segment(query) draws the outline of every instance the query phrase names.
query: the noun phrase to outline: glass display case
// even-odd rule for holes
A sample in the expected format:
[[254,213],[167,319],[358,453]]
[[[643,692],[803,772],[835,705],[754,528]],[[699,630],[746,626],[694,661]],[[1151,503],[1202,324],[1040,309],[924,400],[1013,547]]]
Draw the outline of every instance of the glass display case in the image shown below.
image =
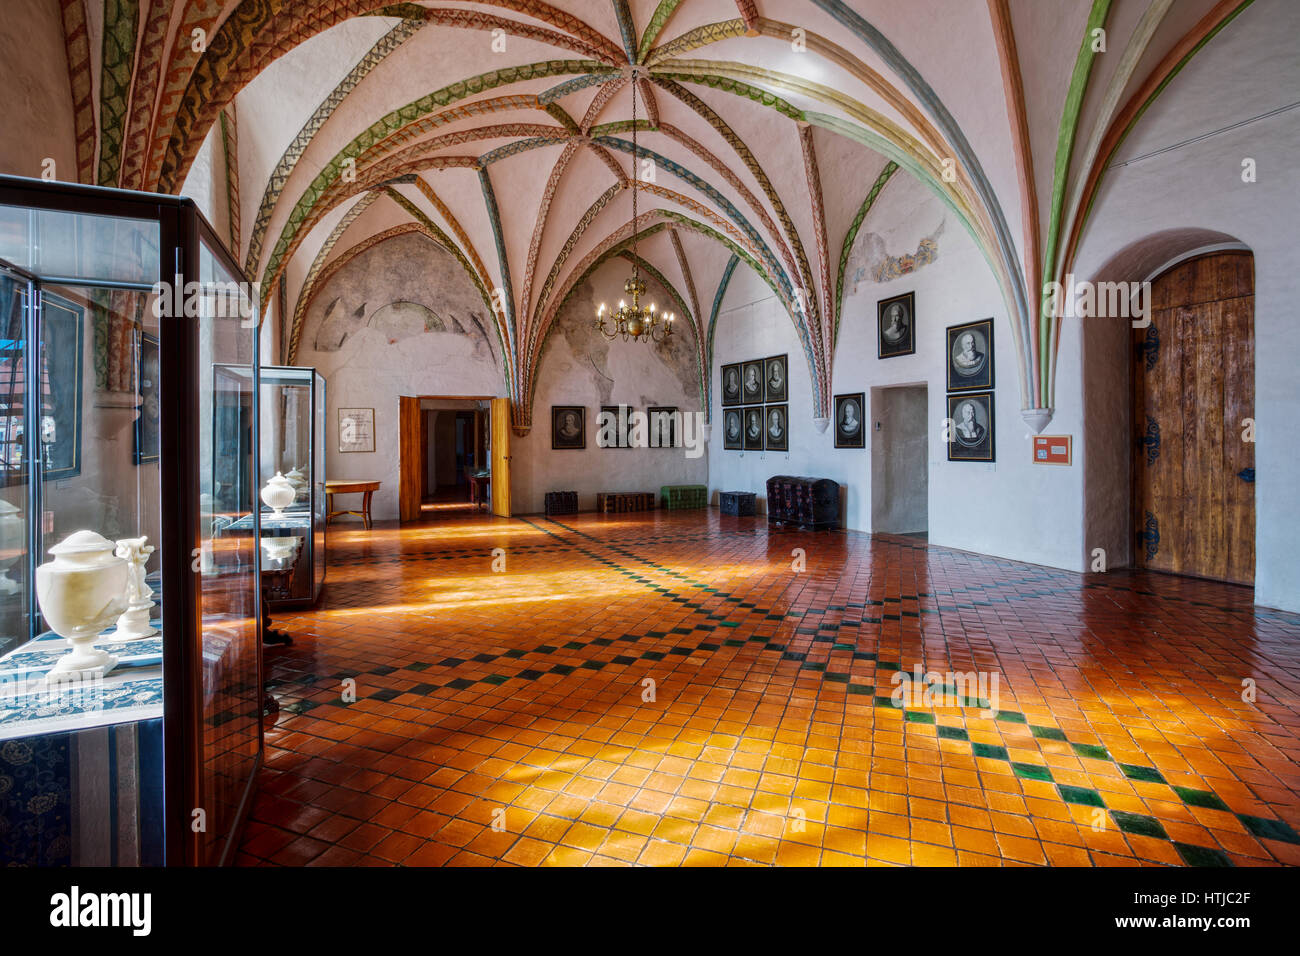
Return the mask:
[[[259,369],[260,419],[259,490],[263,598],[269,609],[310,607],[318,599],[326,574],[325,415],[325,380],[314,368],[264,366]],[[250,514],[231,527],[234,532],[247,532],[253,519]]]
[[230,858],[262,755],[257,480],[258,417],[256,297],[191,200],[0,176],[0,565],[0,864],[76,865],[217,864]]

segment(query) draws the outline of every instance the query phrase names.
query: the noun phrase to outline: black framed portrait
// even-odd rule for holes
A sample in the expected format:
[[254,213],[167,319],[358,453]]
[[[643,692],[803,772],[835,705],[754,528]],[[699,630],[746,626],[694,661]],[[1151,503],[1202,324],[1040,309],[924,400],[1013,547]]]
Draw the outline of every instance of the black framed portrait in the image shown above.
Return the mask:
[[760,451],[764,449],[764,406],[752,406],[741,409],[743,426],[743,450],[755,450]]
[[860,392],[834,396],[835,422],[834,447],[858,449],[865,448],[866,425],[865,420],[865,393]]
[[910,292],[899,296],[878,301],[878,358],[882,359],[915,353],[915,324],[914,293]]
[[742,363],[741,388],[741,403],[746,405],[764,402],[764,364],[762,360],[756,360]]
[[630,448],[630,424],[632,412],[631,405],[601,405],[597,423],[597,446],[604,448]]
[[954,392],[989,390],[994,387],[993,318],[947,327],[947,352],[948,356],[947,391]]
[[744,428],[742,410],[735,408],[725,410],[723,414],[723,437],[725,450],[743,450],[743,432]]
[[764,410],[764,440],[766,450],[775,451],[788,451],[789,445],[789,431],[788,408],[787,404],[767,405]]
[[135,423],[134,460],[136,465],[159,461],[160,416],[159,393],[159,343],[156,336],[144,332],[140,340],[138,360],[138,388],[141,399],[140,413]]
[[582,449],[586,447],[585,434],[585,408],[581,406],[552,406],[551,412],[552,432],[552,449]]
[[779,403],[788,401],[788,366],[787,355],[779,355],[770,357],[764,360],[764,377],[765,401],[769,403]]
[[648,439],[651,448],[674,448],[678,445],[681,414],[676,406],[648,406],[647,411]]
[[947,396],[949,424],[948,461],[995,462],[995,441],[994,396],[992,392],[951,395]]
[[81,472],[82,450],[83,341],[85,309],[59,296],[43,291],[41,295],[41,350],[39,358],[44,396],[44,406],[40,412],[39,430],[45,480],[55,480],[79,476]]
[[722,406],[727,407],[741,404],[741,378],[742,372],[740,362],[722,366],[721,378],[722,394]]

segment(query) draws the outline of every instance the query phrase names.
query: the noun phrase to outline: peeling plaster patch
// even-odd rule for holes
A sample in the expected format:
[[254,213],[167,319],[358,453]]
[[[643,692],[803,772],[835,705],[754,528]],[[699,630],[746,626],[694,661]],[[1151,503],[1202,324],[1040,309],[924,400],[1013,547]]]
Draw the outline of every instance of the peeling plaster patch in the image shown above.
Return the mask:
[[936,228],[928,235],[920,239],[915,251],[889,256],[886,246],[886,238],[878,233],[860,233],[850,257],[847,271],[848,283],[845,291],[846,295],[851,295],[865,282],[883,283],[914,272],[936,261],[939,254],[938,240],[946,226],[946,217],[942,217]]

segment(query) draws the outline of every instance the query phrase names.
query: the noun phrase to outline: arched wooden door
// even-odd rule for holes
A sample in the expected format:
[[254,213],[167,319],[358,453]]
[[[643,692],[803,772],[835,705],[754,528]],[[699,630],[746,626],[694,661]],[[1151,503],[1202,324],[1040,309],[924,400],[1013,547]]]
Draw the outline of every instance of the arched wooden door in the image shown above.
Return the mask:
[[1134,449],[1132,482],[1137,567],[1253,585],[1255,566],[1254,436],[1253,431],[1254,365],[1253,258],[1247,251],[1209,254],[1178,264],[1152,282],[1150,327],[1133,330]]

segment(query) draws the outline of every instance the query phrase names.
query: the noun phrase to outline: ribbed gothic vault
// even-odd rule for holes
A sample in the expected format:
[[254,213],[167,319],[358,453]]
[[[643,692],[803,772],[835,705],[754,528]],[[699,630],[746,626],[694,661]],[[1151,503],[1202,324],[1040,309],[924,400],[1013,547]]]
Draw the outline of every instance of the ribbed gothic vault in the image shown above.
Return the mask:
[[[939,196],[973,238],[1001,287],[1026,418],[1040,428],[1051,418],[1060,327],[1042,308],[1043,283],[1068,275],[1108,164],[1128,132],[1193,55],[1251,0],[990,0],[979,2],[854,0],[567,0],[560,2],[201,0],[60,0],[76,114],[80,181],[180,193],[206,143],[228,192],[230,241],[279,336],[285,361],[293,362],[307,305],[325,277],[365,247],[417,229],[453,253],[477,286],[501,341],[517,431],[530,428],[538,358],[558,310],[583,279],[610,257],[629,257],[632,180],[641,180],[640,250],[645,269],[672,291],[673,307],[693,331],[707,409],[712,328],[728,280],[739,264],[755,270],[787,309],[811,372],[815,415],[829,415],[845,261],[878,196],[897,175],[912,177]],[[646,104],[637,157],[629,137],[631,84]]]

